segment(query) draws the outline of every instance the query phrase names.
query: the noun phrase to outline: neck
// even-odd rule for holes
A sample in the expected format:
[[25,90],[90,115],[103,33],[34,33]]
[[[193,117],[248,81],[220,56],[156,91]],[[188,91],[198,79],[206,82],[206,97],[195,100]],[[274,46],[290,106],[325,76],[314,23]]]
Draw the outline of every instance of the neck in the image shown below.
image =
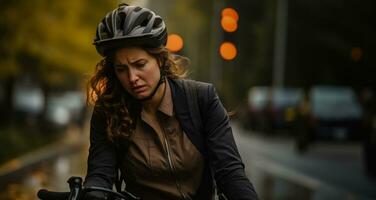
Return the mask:
[[157,110],[161,102],[164,95],[164,94],[166,87],[166,82],[163,82],[158,88],[154,96],[150,99],[142,102],[142,106],[144,111],[148,113],[155,113]]

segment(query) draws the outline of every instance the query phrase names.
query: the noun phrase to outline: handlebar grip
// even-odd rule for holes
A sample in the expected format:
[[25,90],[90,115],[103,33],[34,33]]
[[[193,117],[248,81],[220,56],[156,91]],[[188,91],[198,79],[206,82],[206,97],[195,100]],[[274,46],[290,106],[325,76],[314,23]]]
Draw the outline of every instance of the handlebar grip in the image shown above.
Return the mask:
[[69,192],[54,192],[43,189],[42,189],[38,191],[37,196],[42,200],[64,200],[68,199],[68,198],[70,194]]

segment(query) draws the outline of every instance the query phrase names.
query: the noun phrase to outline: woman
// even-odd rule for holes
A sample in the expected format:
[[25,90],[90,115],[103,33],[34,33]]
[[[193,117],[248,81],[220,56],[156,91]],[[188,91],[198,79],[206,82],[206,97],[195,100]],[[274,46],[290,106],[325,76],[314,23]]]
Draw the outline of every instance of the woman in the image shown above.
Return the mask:
[[[244,173],[244,166],[241,160],[234,141],[227,114],[220,102],[212,85],[183,79],[185,72],[181,65],[184,59],[178,56],[174,56],[165,48],[167,33],[163,20],[148,9],[122,4],[116,9],[108,13],[98,26],[94,43],[98,52],[105,58],[98,63],[96,72],[89,82],[88,97],[95,105],[91,121],[88,169],[84,185],[110,188],[118,178],[118,168],[121,173],[121,179],[126,181],[126,190],[146,200],[173,199],[213,199],[214,193],[213,179],[218,187],[229,199],[258,199],[254,189]],[[192,102],[197,102],[198,112],[192,111]],[[187,92],[197,90],[197,95],[190,96]],[[102,194],[91,194],[91,199]]]

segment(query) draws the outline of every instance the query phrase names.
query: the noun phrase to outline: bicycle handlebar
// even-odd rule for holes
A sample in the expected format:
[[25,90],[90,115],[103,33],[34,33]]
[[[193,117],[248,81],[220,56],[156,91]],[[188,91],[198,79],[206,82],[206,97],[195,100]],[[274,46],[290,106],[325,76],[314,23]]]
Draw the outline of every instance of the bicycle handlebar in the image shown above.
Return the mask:
[[86,193],[93,191],[97,191],[106,193],[108,196],[104,199],[126,200],[141,200],[141,198],[137,197],[130,193],[126,191],[125,190],[120,193],[111,190],[106,188],[91,186],[93,187],[82,187],[82,179],[79,177],[71,177],[68,181],[70,188],[70,192],[59,192],[49,191],[45,189],[42,189],[38,191],[37,196],[42,200],[82,200]]
[[44,189],[40,189],[37,194],[38,198],[42,199],[43,200],[53,199],[56,200],[67,200],[70,194],[70,192],[57,192],[49,191]]

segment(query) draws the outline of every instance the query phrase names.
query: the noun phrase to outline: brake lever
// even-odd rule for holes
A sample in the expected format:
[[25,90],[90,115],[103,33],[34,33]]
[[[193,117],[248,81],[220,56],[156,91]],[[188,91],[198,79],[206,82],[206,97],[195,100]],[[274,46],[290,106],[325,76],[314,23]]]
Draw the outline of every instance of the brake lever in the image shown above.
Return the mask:
[[73,177],[69,178],[67,182],[68,182],[70,190],[70,194],[68,198],[68,200],[79,200],[79,195],[81,194],[82,188],[82,178],[80,177]]

